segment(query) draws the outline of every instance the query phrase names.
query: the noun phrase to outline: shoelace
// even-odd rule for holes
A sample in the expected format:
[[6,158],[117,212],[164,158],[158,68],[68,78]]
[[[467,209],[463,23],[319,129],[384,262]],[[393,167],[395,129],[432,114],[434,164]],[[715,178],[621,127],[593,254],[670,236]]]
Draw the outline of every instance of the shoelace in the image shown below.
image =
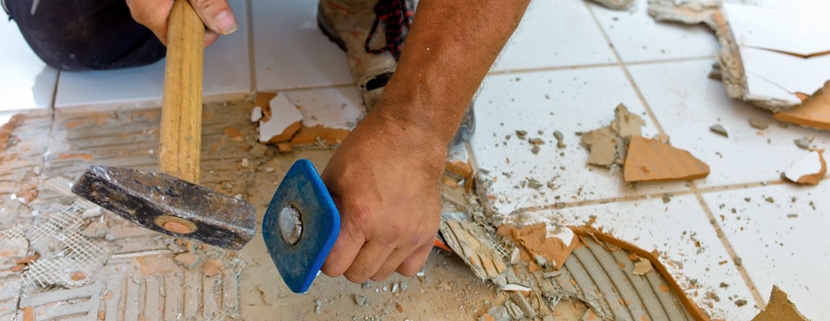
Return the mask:
[[[410,27],[413,11],[407,7],[405,0],[380,0],[375,6],[375,10],[376,16],[364,45],[366,52],[376,54],[382,53],[386,51],[390,52],[394,57],[399,57],[403,43],[403,32]],[[386,40],[386,44],[379,48],[374,49],[370,48],[370,43],[378,29],[380,22],[383,22]]]

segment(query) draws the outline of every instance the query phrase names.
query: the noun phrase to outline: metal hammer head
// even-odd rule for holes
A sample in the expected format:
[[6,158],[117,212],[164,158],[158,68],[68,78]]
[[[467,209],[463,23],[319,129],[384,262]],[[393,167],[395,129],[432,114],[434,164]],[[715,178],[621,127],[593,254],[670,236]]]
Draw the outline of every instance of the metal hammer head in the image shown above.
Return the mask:
[[255,207],[244,201],[212,191],[204,187],[164,174],[125,168],[98,166],[92,166],[79,178],[72,188],[72,192],[93,202],[143,227],[173,236],[187,238],[208,244],[235,250],[241,249],[255,234]]

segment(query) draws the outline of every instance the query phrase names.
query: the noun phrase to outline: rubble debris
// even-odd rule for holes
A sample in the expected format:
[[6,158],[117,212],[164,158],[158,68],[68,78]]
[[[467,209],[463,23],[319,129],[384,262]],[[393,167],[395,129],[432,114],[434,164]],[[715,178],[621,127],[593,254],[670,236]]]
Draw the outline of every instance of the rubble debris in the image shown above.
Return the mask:
[[15,199],[24,205],[27,205],[37,198],[39,192],[36,185],[25,187],[20,190],[13,195]]
[[805,100],[799,105],[789,110],[781,111],[774,114],[773,118],[779,121],[795,124],[803,126],[825,130],[830,130],[830,81],[827,81],[822,88],[817,91],[811,96]]
[[[259,128],[260,134],[260,142],[276,144],[289,141],[301,127],[303,117],[297,107],[290,103],[284,94],[277,94],[269,103],[269,108],[263,108],[268,116],[261,119]],[[269,117],[273,115],[276,117]]]
[[488,279],[496,277],[503,272],[506,268],[501,251],[492,243],[483,241],[490,239],[490,235],[482,226],[470,221],[445,220],[440,223],[440,230],[445,239],[447,245],[472,268],[474,273],[481,279]]
[[278,143],[276,144],[279,152],[284,153],[292,152],[293,150],[293,146],[289,143],[285,142],[287,143]]
[[628,148],[628,154],[624,168],[623,177],[625,182],[649,182],[670,181],[691,180],[707,177],[710,171],[709,166],[692,155],[688,151],[679,149],[662,143],[658,141],[640,137],[633,137]]
[[753,118],[749,120],[750,126],[757,129],[762,130],[766,130],[769,126],[769,122],[763,119]]
[[189,252],[188,252],[178,254],[174,257],[175,261],[182,266],[187,269],[191,269],[198,265],[198,264],[202,262],[202,256]]
[[528,318],[532,318],[536,317],[536,312],[535,310],[525,296],[518,292],[511,292],[509,295],[510,300],[518,306],[522,312],[523,316]]
[[224,127],[224,132],[225,136],[229,137],[232,141],[238,142],[242,142],[244,139],[244,134],[238,129],[234,127],[230,126],[225,128]]
[[518,139],[523,140],[525,140],[526,139],[527,131],[523,130],[516,130],[515,132]]
[[82,235],[88,238],[97,239],[103,238],[108,232],[108,228],[106,224],[102,222],[98,221],[94,221],[81,231]]
[[207,277],[212,277],[216,275],[221,272],[224,268],[224,264],[219,259],[210,259],[206,260],[202,267],[202,274]]
[[353,297],[355,304],[356,304],[361,307],[364,307],[368,305],[368,301],[366,296],[358,294],[354,294]]
[[466,179],[472,178],[473,172],[472,166],[468,158],[468,161],[454,160],[451,162],[446,162],[445,166],[445,170],[458,176],[459,178]]
[[542,267],[549,265],[558,270],[564,265],[565,261],[578,244],[579,244],[571,230],[565,227],[560,227],[552,226],[547,223],[539,223],[518,227],[511,224],[504,224],[498,227],[497,232],[499,236],[508,236],[515,242],[521,246],[527,253],[523,257],[533,258],[536,264]]
[[10,118],[8,122],[0,126],[0,152],[5,150],[8,146],[10,142],[11,137],[11,133],[19,126],[24,122],[25,118],[24,114],[16,114]]
[[629,112],[626,106],[619,104],[615,109],[615,120],[611,122],[611,129],[620,136],[624,138],[629,138],[635,136],[641,136],[641,127],[645,125],[645,121],[638,115]]
[[811,149],[811,145],[814,138],[810,137],[810,138],[805,137],[803,138],[795,139],[794,142],[799,148],[808,150]]
[[630,8],[634,2],[634,0],[590,0],[605,7],[612,10],[626,10]]
[[267,146],[260,144],[255,143],[252,147],[248,152],[252,157],[259,158],[265,157],[266,154],[268,150]]
[[783,176],[788,180],[795,183],[809,185],[817,185],[824,177],[827,171],[827,166],[823,154],[823,150],[814,150],[797,161],[789,168],[785,171]]
[[615,165],[621,165],[625,162],[627,141],[632,137],[641,135],[641,128],[645,123],[641,117],[628,111],[627,107],[620,103],[615,109],[615,118],[609,126],[599,128],[583,134],[581,138],[581,144],[590,150],[588,164],[606,167],[611,167]]
[[564,136],[560,131],[556,130],[553,134],[555,138],[557,141],[557,148],[561,149],[567,147],[567,146],[564,142]]
[[294,137],[290,139],[290,145],[295,146],[309,146],[317,144],[318,142],[322,142],[323,147],[333,146],[333,145],[342,143],[351,131],[345,129],[329,128],[321,125],[311,126],[312,127],[305,126],[301,126],[294,136]]
[[715,133],[724,137],[729,137],[729,135],[727,131],[723,126],[719,124],[716,124],[709,127],[709,128],[711,132]]
[[632,274],[640,276],[642,276],[649,272],[653,271],[653,268],[651,264],[648,260],[643,258],[639,258],[639,262],[638,260],[634,265],[634,268],[632,272]]
[[770,298],[766,307],[750,321],[807,321],[808,319],[800,313],[794,304],[788,299],[788,295],[778,287],[774,285],[771,291]]
[[503,306],[494,306],[489,309],[488,308],[487,314],[491,316],[492,316],[493,320],[498,321],[508,321],[512,320],[512,318],[505,307]]
[[404,308],[400,303],[396,302],[395,303],[395,307],[398,312],[402,313],[406,310]]
[[588,164],[606,167],[621,163],[621,161],[618,161],[619,157],[617,149],[617,137],[610,127],[603,127],[583,134],[581,140],[582,145],[589,149],[590,152],[588,160]]

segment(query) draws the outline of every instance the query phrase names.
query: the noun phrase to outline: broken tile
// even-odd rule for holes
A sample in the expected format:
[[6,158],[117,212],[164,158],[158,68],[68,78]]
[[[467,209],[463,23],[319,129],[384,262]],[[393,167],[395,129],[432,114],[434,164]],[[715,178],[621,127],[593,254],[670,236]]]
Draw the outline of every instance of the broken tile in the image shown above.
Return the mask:
[[777,112],[773,116],[774,119],[784,122],[796,124],[803,126],[826,130],[830,130],[830,81],[824,82],[824,87],[820,89],[799,105],[789,110]]
[[573,233],[569,228],[552,226],[547,223],[537,223],[520,227],[508,224],[501,225],[498,229],[498,234],[504,236],[508,236],[515,242],[521,245],[524,250],[531,256],[528,259],[532,262],[544,267],[549,265],[558,270],[564,265],[565,261],[578,244]]
[[641,137],[633,137],[629,145],[623,175],[625,182],[649,182],[683,180],[691,180],[706,177],[709,173],[709,166],[686,151],[664,144],[658,141]]
[[823,179],[827,171],[826,161],[823,157],[823,150],[814,150],[797,161],[789,168],[784,173],[784,177],[795,183],[809,185],[816,185],[819,181]]
[[[561,218],[564,224],[581,225],[595,217],[595,227],[613,231],[614,237],[630,242],[647,252],[653,249],[659,250],[658,259],[689,297],[708,313],[713,320],[748,320],[758,312],[750,304],[741,309],[736,309],[733,303],[724,299],[717,301],[702,295],[706,292],[713,291],[721,298],[732,297],[752,298],[752,293],[733,264],[718,265],[718,262],[730,257],[711,225],[699,202],[694,195],[678,195],[673,198],[671,203],[665,204],[658,198],[574,207],[570,207],[562,210],[545,210],[536,215]],[[730,288],[718,288],[722,281],[730,284]],[[646,257],[654,254],[642,253],[637,257]],[[627,263],[626,270],[633,267],[633,263]],[[647,278],[657,273],[647,273],[643,278]],[[651,320],[667,320],[652,317]],[[639,277],[629,276],[632,280]],[[630,259],[625,256],[619,259]],[[694,240],[689,236],[694,234]]]
[[622,104],[618,104],[614,111],[615,119],[610,125],[611,129],[621,137],[626,138],[630,138],[634,136],[641,136],[641,128],[645,125],[645,121],[638,115],[629,112],[626,106]]
[[303,117],[299,110],[294,105],[289,102],[284,94],[277,94],[269,103],[270,116],[261,120],[259,129],[260,135],[260,142],[265,143],[280,143],[290,140],[296,132],[300,129]]
[[589,149],[590,152],[587,163],[593,165],[609,167],[618,162],[619,156],[617,152],[617,136],[610,127],[603,127],[583,134],[581,140],[581,144]]
[[727,131],[723,126],[719,124],[716,124],[709,127],[709,128],[711,132],[715,133],[724,137],[729,137],[729,135]]
[[750,321],[807,321],[808,319],[798,311],[795,305],[789,300],[788,295],[777,286],[773,286],[767,306],[755,317]]
[[772,9],[749,5],[730,3],[723,3],[723,12],[733,35],[738,42],[741,59],[746,77],[746,89],[745,98],[752,100],[769,100],[782,101],[792,106],[801,103],[795,92],[810,93],[820,87],[830,72],[830,36],[825,32],[820,31],[830,29],[830,22],[815,10],[809,10],[805,7],[794,7],[790,9]]

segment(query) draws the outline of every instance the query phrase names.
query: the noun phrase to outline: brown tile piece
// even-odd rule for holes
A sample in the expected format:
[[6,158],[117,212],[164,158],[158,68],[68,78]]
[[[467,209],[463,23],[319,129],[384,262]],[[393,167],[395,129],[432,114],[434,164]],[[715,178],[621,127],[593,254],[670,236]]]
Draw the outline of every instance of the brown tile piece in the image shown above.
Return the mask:
[[803,103],[791,109],[775,113],[772,117],[779,121],[796,124],[803,126],[826,130],[830,130],[830,81],[826,81],[823,88],[817,91],[810,97],[803,101]]
[[710,171],[709,166],[692,155],[687,151],[670,146],[659,141],[640,137],[632,137],[629,146],[623,174],[624,182],[654,182],[667,181],[690,180],[707,177]]
[[783,176],[794,183],[808,185],[816,185],[824,178],[827,171],[827,166],[823,154],[824,150],[815,150],[810,152],[807,156],[795,162],[790,168],[785,171]]
[[799,312],[793,303],[789,301],[787,294],[776,286],[773,286],[768,304],[761,312],[752,319],[752,321],[807,321],[808,319]]
[[548,237],[547,223],[539,223],[518,227],[508,224],[504,224],[498,227],[498,235],[509,236],[519,244],[530,254],[534,256],[538,255],[544,258],[549,262],[553,262],[553,264],[557,270],[561,269],[567,259],[579,243],[576,238],[572,239],[570,244],[565,244],[561,238],[555,237]]

